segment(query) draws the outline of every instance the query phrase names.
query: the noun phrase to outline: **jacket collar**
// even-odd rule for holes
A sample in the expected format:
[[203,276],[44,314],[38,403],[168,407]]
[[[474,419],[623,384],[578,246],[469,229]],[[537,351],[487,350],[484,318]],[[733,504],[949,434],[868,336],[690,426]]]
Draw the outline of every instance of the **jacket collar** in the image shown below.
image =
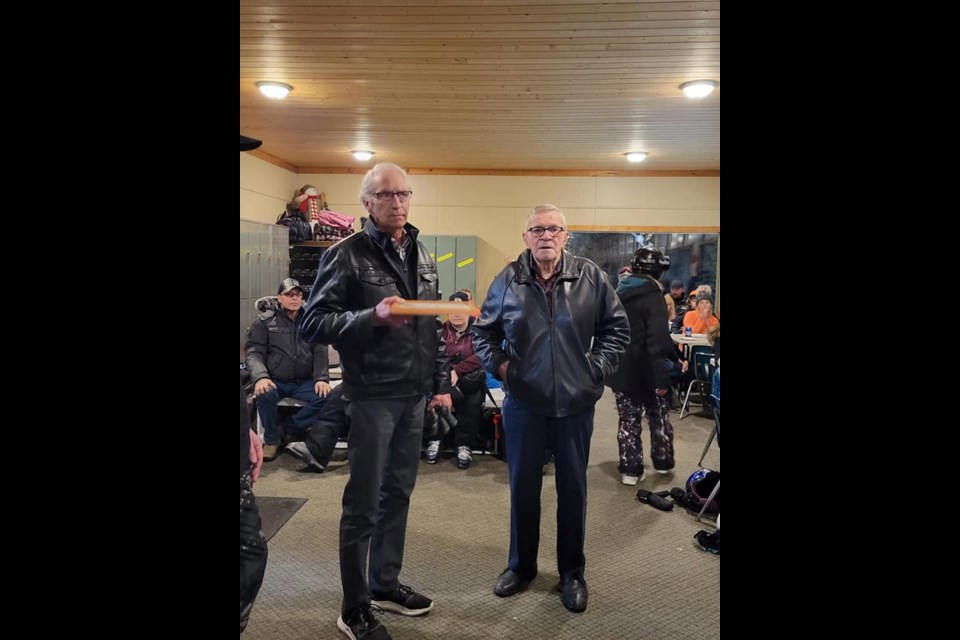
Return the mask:
[[[517,267],[517,282],[532,282],[536,280],[536,274],[532,268],[533,260],[531,251],[527,248],[518,258],[516,263]],[[561,258],[561,268],[556,277],[565,280],[577,279],[580,275],[581,269],[575,257],[564,249]]]
[[[363,228],[363,232],[373,240],[373,242],[383,249],[387,247],[390,241],[390,236],[378,228],[371,217],[368,217]],[[409,234],[414,244],[416,243],[420,230],[408,222],[404,226],[405,233]]]

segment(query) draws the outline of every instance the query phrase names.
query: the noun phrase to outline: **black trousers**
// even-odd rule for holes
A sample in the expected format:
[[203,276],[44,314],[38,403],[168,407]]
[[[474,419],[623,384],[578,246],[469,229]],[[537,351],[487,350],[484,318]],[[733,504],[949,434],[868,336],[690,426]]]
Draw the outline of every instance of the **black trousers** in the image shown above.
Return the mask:
[[[344,491],[342,516],[340,524],[340,564],[343,593],[342,613],[346,616],[354,607],[370,604],[371,592],[384,593],[398,588],[403,557],[409,503],[418,472],[425,406],[425,397],[352,401],[346,402],[346,413],[350,426],[348,445],[350,476]],[[365,567],[369,549],[369,568]]]
[[481,385],[477,389],[476,385],[462,385],[458,384],[453,389],[451,394],[457,422],[457,426],[454,434],[456,446],[467,446],[472,449],[477,446],[477,437],[482,419],[482,411],[486,390],[485,386]]

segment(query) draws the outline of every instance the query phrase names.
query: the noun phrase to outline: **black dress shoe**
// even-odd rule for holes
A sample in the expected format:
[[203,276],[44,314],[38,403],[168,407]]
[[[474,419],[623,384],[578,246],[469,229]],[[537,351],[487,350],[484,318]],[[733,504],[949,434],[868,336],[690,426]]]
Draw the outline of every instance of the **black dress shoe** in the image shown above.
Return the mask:
[[495,595],[502,597],[509,597],[527,588],[534,577],[523,578],[518,574],[507,568],[498,578],[495,584],[494,591]]
[[565,583],[562,588],[562,602],[567,609],[573,612],[582,612],[587,608],[588,594],[587,586],[583,578],[572,578]]

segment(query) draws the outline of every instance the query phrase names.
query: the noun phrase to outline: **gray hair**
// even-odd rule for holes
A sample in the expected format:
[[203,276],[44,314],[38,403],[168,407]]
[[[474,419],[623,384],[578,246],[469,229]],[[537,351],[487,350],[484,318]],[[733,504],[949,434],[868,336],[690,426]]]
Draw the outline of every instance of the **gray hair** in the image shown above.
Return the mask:
[[551,204],[544,203],[534,206],[530,213],[529,213],[525,223],[525,228],[528,228],[531,220],[535,216],[539,214],[551,211],[557,212],[561,216],[563,228],[567,228],[567,224],[564,213],[557,207]]
[[408,189],[412,188],[411,187],[408,174],[404,169],[393,163],[378,163],[366,173],[361,183],[359,195],[362,203],[364,197],[374,195],[372,190],[374,182],[381,173],[388,171],[395,171],[400,173],[407,178]]

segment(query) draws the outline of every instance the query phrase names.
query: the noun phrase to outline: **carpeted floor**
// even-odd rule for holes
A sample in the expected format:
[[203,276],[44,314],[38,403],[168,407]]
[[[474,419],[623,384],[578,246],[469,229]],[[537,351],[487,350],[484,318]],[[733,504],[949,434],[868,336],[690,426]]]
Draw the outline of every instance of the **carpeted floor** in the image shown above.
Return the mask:
[[268,542],[280,529],[300,508],[308,500],[304,498],[294,498],[257,496],[256,500],[261,517],[261,529]]
[[[436,466],[422,462],[410,510],[402,581],[436,600],[431,614],[418,619],[383,613],[382,618],[394,640],[433,639],[575,639],[714,640],[720,638],[720,557],[703,552],[692,541],[698,529],[713,530],[712,516],[697,524],[692,513],[678,506],[668,513],[636,501],[636,488],[621,485],[617,468],[617,414],[610,390],[598,403],[588,476],[589,487],[586,550],[586,578],[590,591],[589,607],[582,615],[565,611],[554,588],[558,578],[555,560],[555,479],[544,477],[539,575],[528,591],[509,598],[498,598],[491,593],[496,576],[506,567],[509,536],[509,495],[506,464],[494,457],[475,456],[472,468],[461,472],[449,455]],[[300,461],[285,454],[267,464],[254,490],[257,495],[298,495],[310,498],[270,542],[266,576],[243,638],[247,640],[345,639],[336,627],[341,597],[337,540],[343,489],[348,476],[347,463],[334,461],[325,474],[299,473]],[[678,421],[676,412],[670,413],[675,432],[676,466],[674,475],[658,475],[648,466],[647,477],[638,487],[655,491],[683,485],[694,469],[714,422],[694,415]],[[719,450],[714,442],[703,464],[719,470]],[[649,451],[649,438],[644,427],[644,448]]]

